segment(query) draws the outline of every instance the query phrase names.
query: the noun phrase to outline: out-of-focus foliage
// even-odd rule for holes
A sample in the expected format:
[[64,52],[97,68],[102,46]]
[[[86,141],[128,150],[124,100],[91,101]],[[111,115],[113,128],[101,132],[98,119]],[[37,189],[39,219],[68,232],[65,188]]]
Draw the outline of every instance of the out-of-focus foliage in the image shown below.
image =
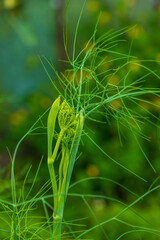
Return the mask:
[[[60,69],[58,48],[62,47],[57,35],[57,21],[61,21],[57,17],[58,5],[55,4],[61,1],[37,0],[0,0],[0,127],[0,170],[1,177],[0,192],[1,198],[9,199],[10,159],[6,147],[12,152],[18,140],[28,129],[37,118],[50,106],[55,96],[47,75],[42,66],[40,60],[44,56],[52,60],[58,70],[66,74],[64,68]],[[145,141],[141,138],[137,141],[125,128],[118,131],[117,121],[110,118],[109,125],[91,122],[85,130],[89,132],[95,142],[111,156],[125,166],[147,179],[147,183],[143,183],[115,165],[104,155],[84,135],[81,147],[82,154],[76,165],[73,176],[73,181],[88,177],[106,177],[118,182],[133,190],[140,196],[147,191],[150,186],[159,175],[160,171],[160,163],[159,159],[160,151],[160,131],[157,127],[160,110],[160,100],[155,97],[151,100],[155,105],[153,106],[139,102],[140,105],[156,114],[157,118],[155,125],[145,124],[142,129],[149,140]],[[88,0],[84,8],[83,16],[80,22],[76,49],[77,53],[83,48],[92,34],[96,22],[99,16],[98,35],[112,29],[116,30],[128,26],[128,30],[122,37],[124,41],[114,48],[120,52],[138,57],[130,59],[134,62],[127,66],[131,81],[144,75],[144,70],[141,66],[141,62],[155,72],[160,74],[160,2],[145,0]],[[32,163],[33,169],[30,174],[29,183],[34,177],[34,172],[42,155],[46,156],[46,132],[42,135],[29,136],[22,145],[17,156],[16,177],[20,185],[28,168]],[[107,181],[100,179],[92,181],[85,181],[74,187],[75,192],[104,195],[130,203],[134,198],[126,191]],[[160,193],[157,191],[137,206],[136,211],[158,228],[160,207],[158,201]],[[100,221],[102,221],[115,214],[122,207],[117,203],[100,198],[87,199]],[[73,219],[89,216],[86,222],[89,227],[95,224],[95,220],[81,200],[75,202],[75,198],[68,198],[68,207],[65,211],[66,218]],[[67,10],[68,28],[68,42],[69,52],[72,53],[73,37],[78,17],[84,1],[72,0]],[[112,60],[113,52],[106,53],[104,69],[117,69],[117,64]],[[106,225],[112,239],[116,239],[117,233],[121,233],[121,225]],[[43,168],[40,172],[39,184],[48,179],[48,171],[44,157]],[[159,81],[149,74],[146,78],[146,86],[160,87]],[[144,156],[144,152],[156,168],[156,173],[151,169]],[[111,80],[109,84],[117,85],[120,76],[116,75]],[[136,225],[136,216],[125,215],[124,222],[131,217]],[[121,103],[114,101],[112,108],[119,108]],[[49,67],[45,64],[51,76],[55,77]],[[99,117],[99,121],[104,121],[103,117]],[[41,124],[46,126],[46,121]],[[149,59],[154,61],[143,61]],[[68,64],[62,63],[64,67]],[[94,237],[94,233],[89,236]]]

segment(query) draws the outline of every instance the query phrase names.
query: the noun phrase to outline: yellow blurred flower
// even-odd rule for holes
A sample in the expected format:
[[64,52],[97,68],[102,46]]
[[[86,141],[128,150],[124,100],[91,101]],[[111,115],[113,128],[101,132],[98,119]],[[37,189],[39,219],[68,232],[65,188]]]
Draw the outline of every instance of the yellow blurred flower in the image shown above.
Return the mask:
[[93,165],[89,165],[86,170],[87,175],[90,177],[97,177],[99,174],[99,170],[96,166],[92,164]]
[[28,114],[26,110],[24,109],[19,109],[19,110],[13,113],[9,116],[9,120],[10,124],[15,126],[21,124],[26,118]]
[[99,23],[105,25],[103,24],[108,24],[109,23],[111,19],[111,14],[107,11],[106,10],[102,11],[102,12],[99,19]]
[[106,203],[104,199],[97,198],[99,199],[94,199],[92,203],[92,206],[95,211],[100,211],[105,209],[106,205]]
[[89,41],[88,43],[87,41],[83,44],[82,48],[84,49],[84,53],[86,53],[90,50],[92,49],[93,50],[94,49],[93,44],[93,42]]
[[96,0],[90,0],[87,4],[87,6],[86,7],[89,12],[97,12],[99,10],[100,6],[99,2]]
[[16,0],[4,0],[4,7],[7,9],[12,9],[16,7],[18,3],[18,1]]
[[122,104],[123,103],[119,100],[116,100],[112,102],[111,101],[110,106],[113,107],[111,108],[116,110],[117,108],[117,110],[121,108]]
[[112,75],[107,78],[107,82],[111,85],[115,85],[116,86],[119,82],[119,77],[116,75]]
[[112,58],[111,56],[107,56],[105,57],[104,58],[99,64],[100,64],[98,69],[103,72],[103,71],[107,71],[105,70],[109,69],[109,66],[110,68],[113,63]]
[[43,109],[46,109],[51,106],[52,102],[50,98],[46,96],[43,96],[40,100],[40,104]]
[[63,81],[65,81],[67,83],[73,80],[74,77],[74,82],[75,86],[77,86],[79,81],[80,81],[81,75],[82,74],[82,81],[91,80],[92,78],[92,74],[94,74],[94,72],[90,70],[90,71],[84,69],[82,72],[79,70],[78,71],[74,73],[74,72],[69,70],[65,70],[64,74],[63,72],[63,78],[62,76]]
[[160,12],[160,2],[157,7],[157,10],[159,14]]
[[62,76],[62,80],[67,83],[71,81],[73,78],[74,77],[73,70],[65,70],[62,74],[61,72]]
[[160,111],[160,101],[159,97],[156,97],[151,100],[147,100],[152,103],[152,104],[145,102],[141,101],[139,104],[140,107],[142,111],[146,111],[144,110],[151,111],[155,111],[159,113]]
[[158,53],[156,57],[156,61],[158,65],[159,64],[160,66],[160,53]]
[[138,72],[140,69],[140,62],[136,59],[131,59],[129,64],[128,65],[129,70],[131,70],[133,72]]
[[160,100],[157,96],[156,98],[154,98],[152,102],[154,103],[152,104],[156,104],[153,106],[153,108],[156,112],[160,112]]
[[140,110],[144,112],[146,110],[150,110],[152,107],[152,105],[146,102],[142,101],[140,101],[139,104]]
[[127,7],[134,7],[136,4],[136,0],[124,0],[124,4],[125,3]]
[[132,38],[136,38],[137,39],[143,36],[144,32],[144,30],[142,26],[134,26],[136,27],[132,27],[129,31],[126,32],[128,33],[126,33],[128,37],[132,39]]

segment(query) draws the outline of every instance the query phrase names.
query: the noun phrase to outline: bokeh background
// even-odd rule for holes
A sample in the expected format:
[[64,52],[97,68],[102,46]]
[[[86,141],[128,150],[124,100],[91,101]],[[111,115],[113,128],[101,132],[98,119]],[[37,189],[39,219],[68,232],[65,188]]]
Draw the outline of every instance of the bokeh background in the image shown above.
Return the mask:
[[[44,57],[52,61],[57,71],[62,72],[68,67],[66,63],[60,60],[66,60],[63,44],[62,30],[63,14],[66,2],[62,0],[0,0],[0,197],[4,199],[10,199],[10,169],[11,163],[8,151],[12,154],[18,141],[39,116],[50,106],[57,95],[41,63],[42,59],[52,79],[57,82],[53,72],[47,64]],[[73,182],[88,177],[106,177],[118,182],[140,195],[147,191],[156,178],[155,186],[159,182],[160,162],[160,133],[157,126],[158,118],[154,125],[145,124],[142,128],[151,141],[139,140],[144,151],[156,169],[156,173],[151,169],[134,138],[126,129],[122,130],[125,137],[121,145],[118,134],[116,121],[112,118],[109,125],[88,122],[87,130],[99,146],[119,162],[146,179],[147,183],[142,181],[117,166],[108,159],[84,135],[80,150],[82,154],[77,163],[73,175]],[[139,64],[141,59],[152,59],[148,66],[158,73],[160,68],[160,0],[88,0],[85,5],[83,15],[80,23],[77,42],[77,52],[82,49],[93,32],[100,10],[99,27],[99,34],[112,29],[117,30],[126,27],[135,27],[125,33],[123,38],[128,41],[118,47],[119,52],[127,53],[132,42],[131,53],[139,58],[136,60]],[[37,186],[48,180],[48,172],[45,160],[46,156],[46,134],[26,137],[17,154],[16,173],[17,185],[22,183],[28,169],[32,164],[32,168],[28,177],[28,187],[32,180],[42,155],[44,159],[37,182]],[[92,181],[85,181],[74,187],[73,192],[109,196],[129,204],[136,198],[131,194],[111,182],[100,179]],[[158,200],[160,196],[160,191],[156,191],[135,206],[135,210],[148,221],[148,225],[135,215],[130,213],[124,216],[124,220],[136,225],[141,224],[149,227],[151,223],[160,230],[159,218],[160,204]],[[96,221],[86,206],[82,199],[69,197],[64,217],[69,220],[87,217],[85,229],[95,225]],[[119,203],[95,197],[87,200],[100,222],[112,216],[123,208]],[[68,44],[69,52],[72,53],[73,39],[78,18],[83,4],[82,0],[71,0],[67,10],[68,28]],[[104,226],[112,239],[116,239],[121,232],[131,229],[127,226],[116,222]],[[143,74],[142,67],[129,63],[128,68],[132,73],[133,80]],[[105,239],[99,229],[88,234],[90,239]],[[149,85],[155,87],[160,87],[160,82],[152,76],[147,78]],[[159,118],[160,108],[152,106],[152,109],[143,103],[145,108],[153,112]],[[148,237],[147,233],[142,233],[142,239],[160,239],[155,236]],[[160,107],[160,100],[155,96],[151,101]],[[140,239],[129,234],[125,239]],[[113,67],[110,62],[104,66],[109,69]],[[118,82],[118,75],[111,81]],[[112,54],[108,54],[108,59],[112,59]],[[99,237],[95,237],[95,232]]]

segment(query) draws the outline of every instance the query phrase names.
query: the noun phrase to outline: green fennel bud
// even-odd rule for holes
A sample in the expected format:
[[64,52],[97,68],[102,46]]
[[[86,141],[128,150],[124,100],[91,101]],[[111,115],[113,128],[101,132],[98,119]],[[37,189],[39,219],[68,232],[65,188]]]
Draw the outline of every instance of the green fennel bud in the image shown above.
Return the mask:
[[62,130],[64,130],[64,135],[62,141],[67,142],[69,142],[71,138],[72,138],[75,133],[75,129],[76,127],[77,121],[76,117],[74,113],[74,109],[68,104],[66,100],[64,100],[61,105],[60,110],[58,116],[58,122],[61,129]]

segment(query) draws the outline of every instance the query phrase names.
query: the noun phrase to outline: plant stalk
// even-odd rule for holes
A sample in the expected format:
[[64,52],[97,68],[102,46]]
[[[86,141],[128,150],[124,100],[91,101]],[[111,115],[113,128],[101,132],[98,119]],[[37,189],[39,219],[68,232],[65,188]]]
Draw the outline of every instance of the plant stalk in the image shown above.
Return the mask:
[[[54,220],[53,239],[56,240],[61,240],[61,236],[62,228],[63,217],[64,209],[70,182],[71,176],[73,171],[74,163],[75,163],[78,150],[82,133],[84,121],[84,118],[82,112],[81,112],[79,116],[78,124],[77,125],[75,134],[73,138],[70,151],[69,150],[67,145],[65,150],[65,156],[62,156],[63,165],[64,164],[66,163],[66,166],[64,165],[63,178],[62,185],[60,183],[59,188],[57,202],[57,208],[54,212],[53,218]],[[61,168],[62,170],[62,165]]]
[[59,197],[58,195],[58,206],[56,212],[56,216],[54,212],[53,216],[54,222],[53,237],[54,240],[61,240],[62,225],[63,217],[64,208],[65,204],[65,200],[64,195],[60,195]]

